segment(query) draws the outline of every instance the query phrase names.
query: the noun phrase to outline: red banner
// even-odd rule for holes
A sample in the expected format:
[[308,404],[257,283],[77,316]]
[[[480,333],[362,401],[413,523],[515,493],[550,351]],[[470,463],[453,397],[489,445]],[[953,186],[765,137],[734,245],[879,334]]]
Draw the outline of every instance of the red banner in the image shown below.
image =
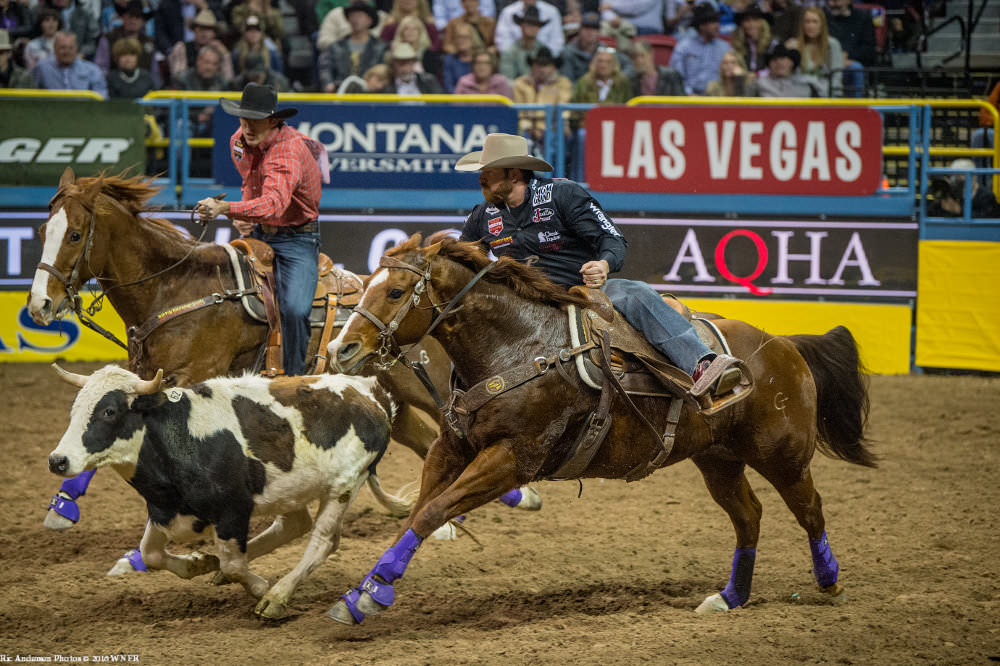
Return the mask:
[[595,107],[586,113],[586,182],[596,190],[619,192],[734,194],[868,195],[877,191],[881,178],[882,119],[878,112],[869,108],[795,107],[749,107]]

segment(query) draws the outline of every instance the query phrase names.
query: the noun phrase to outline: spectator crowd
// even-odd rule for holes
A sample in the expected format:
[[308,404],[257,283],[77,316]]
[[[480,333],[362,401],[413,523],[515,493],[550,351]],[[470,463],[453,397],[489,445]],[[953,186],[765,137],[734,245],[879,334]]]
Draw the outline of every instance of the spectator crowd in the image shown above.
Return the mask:
[[[155,90],[238,90],[250,81],[269,83],[281,91],[501,94],[518,102],[564,102],[621,103],[636,95],[859,96],[864,92],[863,68],[876,63],[877,45],[871,13],[845,0],[699,0],[565,0],[0,0],[0,86],[92,90],[109,97],[136,98]],[[669,58],[662,57],[664,43],[674,50]]]

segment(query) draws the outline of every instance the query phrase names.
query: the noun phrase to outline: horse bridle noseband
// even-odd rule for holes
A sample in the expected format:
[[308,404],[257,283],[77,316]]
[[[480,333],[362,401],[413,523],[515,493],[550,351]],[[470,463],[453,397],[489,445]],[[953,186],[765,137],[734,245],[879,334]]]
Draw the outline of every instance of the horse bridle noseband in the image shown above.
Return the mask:
[[[93,271],[89,266],[91,251],[93,246],[97,215],[97,206],[85,204],[77,198],[67,194],[65,198],[72,198],[82,207],[90,213],[90,217],[84,250],[76,261],[68,277],[52,265],[40,261],[36,268],[48,272],[62,285],[70,302],[70,307],[84,325],[126,350],[130,349],[128,345],[92,319],[103,307],[101,300],[113,289],[136,285],[154,278],[174,268],[184,262],[194,250],[195,245],[180,259],[170,266],[153,274],[130,282],[112,285],[108,290],[104,290],[84,309],[79,287],[75,286],[80,279],[81,268],[85,263],[93,276]],[[110,202],[129,215],[133,215],[113,198],[107,197]],[[201,242],[207,230],[207,224],[202,222],[202,230],[197,241]],[[191,210],[191,222],[195,222],[195,210]]]
[[[405,270],[418,275],[419,279],[412,288],[412,294],[388,323],[383,322],[380,318],[360,305],[354,306],[354,311],[369,320],[378,330],[379,347],[377,351],[378,359],[374,365],[381,370],[389,370],[395,363],[400,362],[414,372],[431,395],[440,410],[444,410],[445,404],[430,379],[424,366],[426,355],[422,353],[420,361],[410,361],[406,356],[408,350],[430,335],[443,320],[458,310],[460,301],[479,280],[497,264],[493,262],[487,263],[442,309],[431,295],[431,272],[432,260],[428,260],[424,269],[390,256],[383,256],[380,261],[379,268]],[[404,318],[417,306],[425,292],[436,317],[417,341],[404,350],[395,338],[395,333]]]

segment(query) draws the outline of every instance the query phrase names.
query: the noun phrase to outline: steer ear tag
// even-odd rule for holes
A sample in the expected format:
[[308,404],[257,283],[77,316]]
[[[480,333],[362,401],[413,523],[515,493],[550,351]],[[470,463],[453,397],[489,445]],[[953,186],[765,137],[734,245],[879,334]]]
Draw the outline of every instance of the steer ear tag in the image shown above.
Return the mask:
[[183,391],[179,388],[172,388],[165,392],[168,400],[175,403],[180,401],[183,395]]

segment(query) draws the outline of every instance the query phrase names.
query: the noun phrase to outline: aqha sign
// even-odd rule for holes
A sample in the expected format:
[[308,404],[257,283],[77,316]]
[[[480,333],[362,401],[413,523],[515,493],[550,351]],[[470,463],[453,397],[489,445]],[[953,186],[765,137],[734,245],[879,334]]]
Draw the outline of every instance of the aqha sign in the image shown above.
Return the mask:
[[596,107],[586,114],[586,180],[595,190],[633,192],[724,194],[871,195],[877,190],[881,176],[882,120],[877,110],[860,108],[786,107]]

